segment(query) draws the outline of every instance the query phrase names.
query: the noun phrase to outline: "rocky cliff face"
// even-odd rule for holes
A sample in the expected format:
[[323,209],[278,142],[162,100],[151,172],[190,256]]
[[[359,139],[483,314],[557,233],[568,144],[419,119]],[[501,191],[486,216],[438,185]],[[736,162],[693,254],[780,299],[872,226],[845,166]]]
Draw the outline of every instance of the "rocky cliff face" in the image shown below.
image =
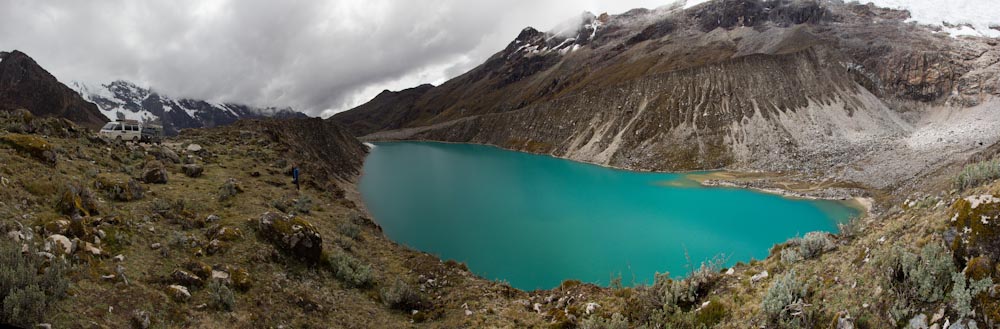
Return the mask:
[[90,128],[98,128],[109,120],[98,110],[95,105],[86,101],[71,89],[64,85],[27,55],[19,51],[0,53],[0,111],[10,111],[20,109],[26,109],[36,116],[65,118]]
[[306,115],[288,108],[259,108],[233,103],[213,103],[201,100],[185,99],[175,99],[129,82],[121,80],[98,86],[93,86],[78,82],[71,83],[73,87],[86,99],[96,104],[104,115],[112,119],[124,118],[158,123],[163,125],[165,134],[174,136],[180,129],[191,128],[212,127],[231,124],[240,119],[249,118],[306,118]]
[[909,13],[866,5],[807,1],[716,0],[688,9],[635,10],[619,15],[586,16],[576,33],[541,32],[527,27],[512,43],[480,66],[445,83],[395,101],[384,97],[331,118],[372,139],[425,139],[493,144],[507,148],[543,153],[602,164],[645,170],[684,170],[729,167],[734,169],[820,171],[853,161],[914,131],[914,124],[927,109],[940,106],[976,106],[1000,95],[997,64],[1000,54],[995,40],[976,38],[953,38],[927,27],[904,22]]

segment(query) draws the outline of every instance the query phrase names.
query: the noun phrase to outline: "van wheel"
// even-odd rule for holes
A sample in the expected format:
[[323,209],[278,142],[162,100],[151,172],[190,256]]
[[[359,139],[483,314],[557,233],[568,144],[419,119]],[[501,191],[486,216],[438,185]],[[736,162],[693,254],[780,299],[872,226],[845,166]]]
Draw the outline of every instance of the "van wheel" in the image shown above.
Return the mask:
[[133,137],[132,140],[133,143],[138,144],[139,142],[139,137]]
[[118,136],[115,138],[116,142],[122,142],[123,140],[124,139],[120,136]]

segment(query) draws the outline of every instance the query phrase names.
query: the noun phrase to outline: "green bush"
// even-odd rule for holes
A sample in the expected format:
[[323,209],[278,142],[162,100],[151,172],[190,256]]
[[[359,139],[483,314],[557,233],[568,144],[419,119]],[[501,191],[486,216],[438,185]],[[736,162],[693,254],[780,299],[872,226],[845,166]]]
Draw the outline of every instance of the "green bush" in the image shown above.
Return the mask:
[[697,270],[691,272],[688,277],[682,280],[674,280],[669,277],[669,273],[657,273],[655,277],[653,286],[648,291],[654,294],[653,299],[655,304],[659,307],[670,310],[677,309],[686,310],[697,304],[700,298],[706,295],[714,283],[718,280],[720,267],[724,262],[722,258],[718,258],[702,263]]
[[978,186],[984,183],[1000,178],[1000,158],[993,158],[993,159],[966,165],[955,180],[955,184],[958,189],[966,189]]
[[345,222],[337,225],[338,231],[342,234],[352,239],[357,240],[360,234],[361,229],[359,225],[349,222]]
[[799,253],[806,259],[811,259],[817,257],[826,251],[833,249],[836,246],[827,233],[823,232],[808,232],[803,238],[799,240]]
[[796,310],[795,305],[801,305],[807,293],[805,285],[798,281],[795,271],[792,270],[774,280],[762,300],[761,309],[770,321],[776,321],[783,322],[792,319],[791,313]]
[[223,202],[235,196],[239,193],[243,192],[242,188],[234,178],[230,178],[219,188],[218,197],[218,201]]
[[799,252],[799,248],[783,248],[780,253],[781,262],[791,264],[803,260],[802,256]]
[[606,318],[594,315],[589,317],[581,322],[579,326],[580,329],[629,329],[629,322],[621,313],[614,313],[610,318]]
[[952,256],[948,250],[937,244],[924,245],[919,255],[909,251],[899,246],[894,246],[877,255],[873,263],[876,267],[881,269],[892,287],[903,297],[931,303],[940,301],[944,298],[952,280],[952,273],[956,272]]
[[708,327],[712,327],[719,323],[727,316],[728,312],[725,306],[717,300],[711,300],[709,304],[701,308],[696,315],[696,322],[701,326]]
[[235,297],[232,291],[224,284],[216,280],[212,280],[207,286],[213,306],[222,311],[231,312],[235,309]]
[[370,265],[365,264],[348,254],[336,250],[333,254],[327,257],[327,262],[336,277],[348,285],[354,287],[368,287],[374,282]]
[[32,250],[25,254],[21,254],[21,245],[9,239],[0,238],[0,270],[0,300],[2,304],[0,311],[0,323],[6,323],[29,327],[41,321],[48,306],[58,299],[63,297],[69,285],[69,281],[65,277],[66,265],[60,260],[53,260],[49,266],[44,268],[44,273],[39,276],[39,270],[47,261],[39,256]]
[[972,304],[973,299],[981,293],[989,291],[993,284],[992,278],[987,277],[981,280],[966,279],[965,275],[961,272],[957,272],[952,274],[953,287],[950,295],[951,295],[953,309],[957,312],[960,317],[968,317],[974,315]]
[[421,309],[425,307],[427,303],[426,298],[418,291],[408,284],[398,279],[392,283],[392,285],[382,290],[381,295],[383,302],[391,308],[399,310],[408,311]]

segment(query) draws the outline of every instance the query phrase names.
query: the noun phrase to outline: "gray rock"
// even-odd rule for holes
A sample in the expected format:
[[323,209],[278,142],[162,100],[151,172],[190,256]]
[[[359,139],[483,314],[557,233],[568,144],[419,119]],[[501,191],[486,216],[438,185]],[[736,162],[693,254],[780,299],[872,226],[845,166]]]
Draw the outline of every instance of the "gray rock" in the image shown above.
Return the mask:
[[190,152],[198,152],[204,149],[203,148],[203,147],[198,144],[191,144],[187,146],[186,150]]
[[149,313],[145,311],[135,310],[132,315],[131,321],[134,328],[141,329],[146,329],[151,326]]
[[171,285],[167,287],[167,293],[176,301],[180,302],[184,302],[188,301],[191,297],[189,290],[186,287],[179,285]]
[[204,170],[202,166],[195,164],[187,164],[182,167],[182,172],[187,176],[192,178],[196,178],[201,176]]
[[928,329],[927,318],[926,314],[919,314],[912,318],[909,322],[907,326],[908,329]]

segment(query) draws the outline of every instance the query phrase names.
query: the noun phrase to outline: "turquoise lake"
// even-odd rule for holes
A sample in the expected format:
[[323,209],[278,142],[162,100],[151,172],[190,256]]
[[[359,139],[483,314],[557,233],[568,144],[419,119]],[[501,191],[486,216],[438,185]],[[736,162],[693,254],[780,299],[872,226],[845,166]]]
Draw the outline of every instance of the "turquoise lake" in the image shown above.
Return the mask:
[[773,244],[813,231],[836,232],[837,225],[860,212],[842,202],[792,199],[743,189],[712,188],[680,183],[689,182],[684,174],[630,172],[540,155],[509,151],[490,146],[420,142],[377,143],[365,161],[360,190],[366,206],[391,239],[412,248],[466,263],[472,272],[490,279],[505,280],[514,287],[526,290],[554,288],[569,278],[606,286],[612,277],[621,274],[623,284],[650,283],[657,271],[681,277],[703,261],[723,254],[730,263],[765,258]]

